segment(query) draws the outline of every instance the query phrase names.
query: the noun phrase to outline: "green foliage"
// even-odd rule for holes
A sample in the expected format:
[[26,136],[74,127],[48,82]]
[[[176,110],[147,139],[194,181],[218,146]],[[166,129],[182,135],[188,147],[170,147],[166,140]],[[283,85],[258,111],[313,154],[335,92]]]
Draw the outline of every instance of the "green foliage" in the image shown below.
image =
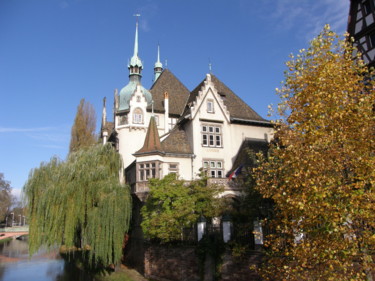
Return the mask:
[[73,126],[71,131],[70,152],[74,152],[80,149],[89,147],[93,145],[97,142],[97,138],[95,134],[96,124],[96,116],[95,111],[93,107],[90,103],[86,103],[84,99],[81,99],[80,103],[78,107]]
[[11,187],[9,182],[4,179],[4,174],[0,172],[0,222],[4,221],[6,216],[10,213],[9,212],[10,208],[14,199],[11,193],[12,188]]
[[[273,200],[276,205],[276,216],[272,223],[275,234],[268,237],[268,258],[264,265],[262,272],[266,280],[358,280],[371,279],[371,270],[375,268],[373,257],[375,250],[375,169],[375,141],[374,137],[375,121],[373,106],[375,101],[373,76],[359,58],[353,58],[354,51],[347,38],[342,40],[326,26],[322,33],[311,42],[311,46],[287,63],[286,82],[278,92],[281,98],[279,109],[280,119],[277,123],[275,138],[277,142],[271,151],[268,160],[263,162],[258,171],[257,180],[258,188],[262,195]],[[302,234],[303,239],[295,239]]]
[[142,226],[143,231],[146,237],[159,239],[163,242],[168,242],[181,239],[182,229],[186,227],[190,227],[196,223],[198,217],[202,215],[209,217],[215,216],[219,213],[221,204],[221,199],[216,196],[220,193],[220,189],[214,186],[206,186],[206,179],[189,182],[176,179],[176,174],[170,174],[161,179],[149,179],[149,186],[150,192],[145,205],[140,211],[143,217]]
[[31,254],[35,253],[42,245],[51,246],[63,244],[68,251],[79,248],[89,250],[89,260],[95,263],[101,263],[105,265],[118,262],[122,254],[122,245],[125,233],[128,229],[131,212],[131,200],[129,188],[119,183],[119,172],[121,168],[121,157],[110,145],[98,145],[70,154],[65,163],[53,157],[50,162],[41,164],[39,168],[32,171],[24,188],[28,204],[30,231],[29,245]]

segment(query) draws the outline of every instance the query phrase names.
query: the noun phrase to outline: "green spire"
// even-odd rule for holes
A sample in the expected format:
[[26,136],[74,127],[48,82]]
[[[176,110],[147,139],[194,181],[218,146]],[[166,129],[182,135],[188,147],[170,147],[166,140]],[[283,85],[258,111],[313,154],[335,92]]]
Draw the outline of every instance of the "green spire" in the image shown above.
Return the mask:
[[134,48],[134,52],[132,58],[131,57],[130,63],[128,67],[130,71],[130,75],[135,74],[137,75],[141,75],[141,71],[143,68],[143,66],[141,60],[138,55],[138,17],[141,15],[137,14],[135,16],[137,17],[136,26],[135,37]]
[[160,47],[158,44],[157,56],[157,60],[154,66],[154,83],[157,80],[163,70],[163,66],[161,62],[160,61]]

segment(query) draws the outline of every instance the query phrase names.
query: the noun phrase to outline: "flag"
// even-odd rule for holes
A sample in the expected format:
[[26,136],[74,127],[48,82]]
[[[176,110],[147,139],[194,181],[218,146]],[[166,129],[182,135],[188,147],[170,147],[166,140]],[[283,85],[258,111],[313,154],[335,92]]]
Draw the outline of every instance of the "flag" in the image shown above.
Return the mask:
[[238,168],[237,168],[229,175],[229,179],[233,179],[237,177],[241,172],[243,167],[242,163]]

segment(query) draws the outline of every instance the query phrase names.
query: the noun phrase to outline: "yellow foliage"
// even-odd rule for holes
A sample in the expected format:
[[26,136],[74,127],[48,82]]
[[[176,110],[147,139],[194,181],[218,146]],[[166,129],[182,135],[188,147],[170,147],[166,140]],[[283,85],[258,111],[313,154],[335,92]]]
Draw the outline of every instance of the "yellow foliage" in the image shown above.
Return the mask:
[[[268,238],[268,259],[262,270],[263,277],[267,280],[366,280],[375,264],[373,257],[375,253],[374,233],[375,227],[375,137],[375,125],[374,106],[375,100],[373,75],[360,59],[352,57],[353,49],[347,38],[341,39],[327,25],[320,35],[312,41],[310,47],[288,61],[285,83],[277,92],[281,100],[278,109],[279,118],[276,122],[275,142],[271,150],[268,161],[264,161],[256,171],[258,176],[257,187],[264,197],[273,199],[276,205],[276,215],[271,225],[277,234]],[[302,233],[303,237],[297,240],[297,235]]]

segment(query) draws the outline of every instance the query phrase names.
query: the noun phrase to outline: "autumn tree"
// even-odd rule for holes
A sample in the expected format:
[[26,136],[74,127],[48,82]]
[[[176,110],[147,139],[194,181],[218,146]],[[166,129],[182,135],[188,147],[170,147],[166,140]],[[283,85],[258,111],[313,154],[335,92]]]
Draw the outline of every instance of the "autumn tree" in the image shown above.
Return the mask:
[[56,158],[52,158],[50,162],[42,164],[31,172],[28,180],[24,186],[24,190],[28,204],[28,221],[30,226],[29,243],[30,254],[34,253],[43,245],[49,247],[61,244],[73,257],[77,250],[89,250],[88,261],[93,264],[100,264],[105,265],[117,263],[121,259],[124,234],[128,231],[131,212],[131,198],[129,188],[119,182],[119,172],[122,164],[120,155],[109,145],[96,145],[70,154],[67,161],[63,162]]
[[89,102],[85,102],[82,98],[78,107],[74,122],[71,131],[70,152],[76,151],[82,148],[89,147],[97,142],[97,138],[95,134],[96,124],[96,116],[95,111],[93,107]]
[[6,216],[9,214],[9,211],[12,205],[13,200],[14,200],[12,195],[11,192],[12,189],[10,183],[4,179],[4,174],[0,172],[0,222],[4,221]]
[[266,244],[268,255],[261,272],[266,280],[372,280],[371,272],[375,267],[374,259],[375,241],[375,123],[373,107],[375,101],[373,76],[355,51],[347,38],[340,38],[326,26],[320,35],[311,42],[308,50],[302,50],[288,62],[284,85],[277,92],[281,99],[278,110],[280,118],[276,123],[275,144],[271,149],[268,161],[264,161],[257,171],[257,186],[262,195],[273,200],[276,205],[276,217],[270,224],[276,233],[269,236]]
[[146,203],[142,208],[141,212],[143,219],[141,226],[146,237],[158,239],[163,242],[168,242],[181,239],[182,229],[192,227],[197,221],[198,217],[202,215],[206,217],[213,217],[218,215],[221,209],[221,200],[217,195],[220,193],[221,189],[215,186],[207,186],[207,182],[204,178],[196,181],[187,182],[177,179],[175,174],[171,173],[162,179],[150,179],[148,186],[150,190]]

